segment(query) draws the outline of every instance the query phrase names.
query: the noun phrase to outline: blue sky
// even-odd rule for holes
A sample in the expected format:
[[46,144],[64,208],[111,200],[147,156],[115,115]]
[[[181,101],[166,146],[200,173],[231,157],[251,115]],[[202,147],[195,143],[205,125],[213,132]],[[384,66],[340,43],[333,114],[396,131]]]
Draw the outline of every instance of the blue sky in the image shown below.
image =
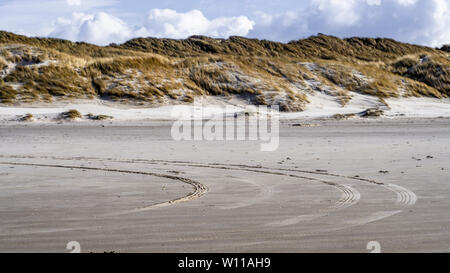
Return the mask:
[[154,37],[185,38],[191,35],[198,34],[226,38],[231,35],[274,40],[286,42],[310,36],[320,32],[341,37],[359,36],[374,37],[388,37],[407,42],[435,46],[450,43],[450,0],[307,0],[303,1],[293,0],[227,0],[195,0],[191,1],[179,0],[149,0],[145,1],[131,0],[125,1],[117,0],[0,0],[0,29],[32,36],[48,36],[99,44],[120,43],[135,37]]

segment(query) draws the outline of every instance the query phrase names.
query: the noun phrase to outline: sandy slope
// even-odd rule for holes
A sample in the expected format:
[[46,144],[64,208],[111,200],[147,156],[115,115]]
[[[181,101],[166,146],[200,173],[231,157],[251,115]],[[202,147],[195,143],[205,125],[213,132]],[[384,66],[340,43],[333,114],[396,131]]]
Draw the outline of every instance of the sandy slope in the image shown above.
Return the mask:
[[[280,146],[276,152],[260,152],[258,142],[177,142],[170,139],[170,123],[147,122],[136,125],[109,125],[105,127],[88,125],[0,126],[0,251],[67,252],[65,246],[68,241],[79,241],[84,252],[125,251],[165,252],[170,251],[221,251],[226,252],[261,251],[284,252],[298,251],[329,252],[367,252],[366,245],[369,241],[379,241],[386,252],[449,251],[450,231],[449,137],[450,119],[403,119],[397,120],[321,122],[319,127],[293,127],[288,123],[282,124]],[[200,183],[200,188],[183,182],[183,178]],[[189,197],[173,204],[169,201]],[[152,206],[169,202],[167,206]]]
[[[386,118],[411,117],[431,118],[434,117],[450,117],[450,99],[415,98],[385,99],[389,107],[379,102],[378,98],[371,96],[351,92],[352,98],[344,107],[337,101],[336,97],[317,92],[309,96],[310,101],[304,112],[281,113],[280,119],[305,119],[324,118],[331,117],[336,114],[356,114],[371,108],[378,108],[384,110]],[[108,115],[119,121],[165,120],[172,120],[177,118],[172,113],[176,106],[164,106],[152,108],[140,107],[142,108],[125,107],[119,104],[107,103],[97,100],[74,103],[57,104],[53,106],[45,105],[33,104],[33,107],[0,107],[0,122],[4,123],[8,123],[16,121],[21,117],[29,113],[33,115],[36,121],[47,123],[55,121],[60,113],[73,109],[77,110],[83,115],[91,114],[98,115]],[[206,116],[213,115],[220,115],[233,116],[234,113],[239,113],[245,110],[248,106],[244,101],[235,99],[228,101],[218,98],[209,97],[201,99],[202,109]],[[188,105],[189,109],[193,109],[197,106]],[[192,118],[200,118],[193,113]]]

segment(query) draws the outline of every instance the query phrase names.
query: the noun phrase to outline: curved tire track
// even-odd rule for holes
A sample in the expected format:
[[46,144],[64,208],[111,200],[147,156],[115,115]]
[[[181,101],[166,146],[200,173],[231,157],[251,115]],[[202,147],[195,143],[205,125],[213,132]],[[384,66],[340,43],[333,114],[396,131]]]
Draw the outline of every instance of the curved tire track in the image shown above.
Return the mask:
[[286,219],[286,220],[268,223],[267,226],[281,227],[286,226],[297,224],[303,221],[311,221],[319,218],[324,217],[331,213],[335,211],[342,210],[358,203],[362,195],[355,189],[350,186],[346,185],[340,185],[339,183],[338,187],[342,191],[342,195],[340,199],[333,205],[326,208],[320,210],[314,214],[301,215]]
[[[403,206],[413,206],[417,200],[417,196],[411,191],[398,185],[382,183],[372,180],[361,178],[329,173],[280,168],[271,168],[238,164],[207,163],[205,164],[193,162],[158,160],[147,160],[143,159],[135,160],[118,160],[110,158],[75,157],[69,158],[54,157],[14,156],[9,157],[10,158],[34,159],[73,160],[89,160],[110,161],[124,163],[138,163],[160,165],[166,165],[234,170],[280,175],[312,181],[320,182],[338,189],[342,192],[341,198],[336,203],[329,207],[323,209],[314,214],[296,216],[277,223],[272,223],[272,226],[285,226],[297,224],[299,222],[312,220],[326,216],[331,212],[347,208],[357,203],[361,199],[361,194],[355,189],[350,186],[324,180],[317,178],[292,174],[287,172],[293,172],[344,178],[360,181],[383,187],[395,193],[397,197],[396,204]],[[354,219],[341,221],[336,227],[328,228],[320,228],[313,231],[273,234],[273,231],[269,230],[258,233],[244,230],[238,232],[246,232],[245,236],[246,240],[254,240],[259,243],[269,243],[269,241],[261,241],[262,235],[266,233],[270,235],[271,239],[289,239],[326,233],[336,231],[377,221],[397,214],[403,212],[400,210],[393,211],[380,211],[361,217]],[[177,199],[127,211],[118,213],[119,215],[128,213],[139,212],[197,199],[206,193],[207,189],[204,185],[193,180],[174,176],[147,172],[119,170],[117,169],[97,168],[73,166],[3,162],[0,164],[49,167],[106,171],[136,174],[158,176],[177,180],[189,184],[194,188],[194,192],[186,196]],[[164,242],[187,242],[217,240],[226,240],[231,239],[236,235],[236,231],[227,231],[220,234],[204,234],[194,237],[190,236],[186,237],[170,238],[163,237]],[[0,159],[7,157],[0,155]]]
[[149,172],[136,171],[122,170],[118,169],[100,168],[93,167],[71,166],[65,165],[43,164],[22,163],[16,162],[0,162],[1,165],[26,166],[55,168],[70,169],[90,170],[95,171],[100,171],[122,173],[143,175],[159,177],[166,178],[179,181],[189,185],[193,188],[193,192],[192,192],[185,196],[168,201],[154,204],[131,210],[112,214],[104,215],[105,216],[119,215],[138,212],[146,211],[152,209],[164,207],[197,199],[205,195],[207,191],[207,187],[199,182],[193,180],[188,178]]
[[[336,174],[325,172],[309,171],[296,169],[278,168],[271,168],[259,166],[255,166],[240,164],[234,164],[212,163],[208,163],[208,165],[213,166],[233,166],[245,168],[266,170],[283,171],[311,174],[325,176],[338,177],[358,181],[372,184],[383,187],[395,193],[397,197],[396,204],[403,206],[413,206],[417,202],[418,198],[414,192],[410,190],[395,184],[389,183],[389,184],[369,179],[351,176]],[[174,163],[176,164],[184,162],[182,161],[161,161],[167,163]],[[159,161],[161,160],[152,160],[149,162],[155,161]],[[146,161],[145,159],[140,161]]]
[[[38,157],[32,156],[10,156],[7,158],[36,158],[60,160],[89,160],[110,161],[124,163],[137,163],[159,165],[169,165],[191,167],[208,168],[228,170],[233,170],[279,175],[323,183],[336,188],[342,192],[341,198],[334,204],[315,213],[310,215],[300,215],[283,221],[284,224],[295,224],[301,221],[311,220],[325,216],[334,211],[341,210],[349,207],[358,203],[362,195],[355,189],[349,186],[312,177],[303,176],[286,173],[291,172],[343,178],[368,183],[383,187],[395,193],[397,197],[396,204],[405,207],[413,206],[418,199],[415,193],[403,187],[393,184],[388,184],[369,179],[330,173],[326,172],[310,171],[297,169],[281,168],[274,168],[264,167],[259,165],[255,166],[242,164],[208,163],[203,163],[184,161],[156,160],[139,159],[129,160],[124,160],[109,158],[83,157],[73,157],[69,158],[42,156]],[[170,205],[165,203],[160,204],[156,204],[149,207],[135,210],[135,212],[144,211],[152,208]],[[0,155],[1,159],[7,157]],[[171,200],[170,204],[174,203]],[[174,202],[180,202],[175,200]]]
[[[286,173],[269,171],[261,169],[256,170],[254,169],[229,167],[216,165],[214,166],[198,164],[184,164],[176,163],[176,166],[207,168],[229,170],[245,171],[250,172],[261,173],[273,175],[285,176],[309,181],[319,182],[335,188],[342,192],[341,198],[336,202],[332,205],[317,212],[313,214],[307,215],[300,215],[293,218],[298,219],[298,221],[296,220],[292,221],[292,218],[286,219],[283,226],[296,224],[301,221],[306,220],[311,220],[326,216],[330,213],[335,211],[344,209],[354,205],[358,203],[362,195],[355,189],[349,186],[325,180],[312,177],[302,176]],[[165,164],[172,164],[167,162],[162,163]],[[151,164],[156,164],[154,163],[148,163]]]
[[[297,175],[276,171],[276,172],[262,169],[264,168],[255,169],[236,167],[238,164],[230,164],[231,167],[225,165],[217,164],[184,163],[178,162],[173,163],[169,161],[158,161],[136,160],[117,160],[109,158],[106,160],[111,161],[125,163],[139,163],[160,165],[161,163],[165,165],[169,164],[179,166],[205,168],[228,170],[233,170],[251,172],[290,177],[310,181],[318,182],[335,188],[342,192],[341,198],[332,205],[321,210],[313,214],[307,215],[301,215],[290,218],[283,221],[284,225],[292,225],[304,220],[311,220],[326,216],[330,213],[347,208],[356,204],[359,202],[361,195],[357,190],[349,186],[317,178]],[[104,215],[107,216],[115,216],[130,213],[143,212],[154,208],[163,207],[179,202],[180,201],[174,200],[173,201],[156,204],[151,206],[118,213]],[[28,156],[24,157],[16,156],[19,158],[35,158],[61,160],[105,160],[100,158],[79,158],[39,157]],[[77,167],[79,168],[103,170],[112,170],[110,169],[102,169],[82,167]],[[182,202],[188,201],[185,197]],[[138,172],[129,172],[132,173],[140,173]],[[139,174],[146,174],[142,172]]]
[[403,187],[393,184],[387,184],[383,186],[397,194],[397,204],[407,207],[413,206],[417,201],[418,199],[415,193]]

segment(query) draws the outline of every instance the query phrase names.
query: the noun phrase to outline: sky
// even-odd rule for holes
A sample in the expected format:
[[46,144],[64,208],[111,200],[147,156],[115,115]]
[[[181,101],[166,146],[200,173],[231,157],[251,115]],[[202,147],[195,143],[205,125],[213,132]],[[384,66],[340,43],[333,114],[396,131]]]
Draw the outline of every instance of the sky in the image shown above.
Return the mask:
[[39,0],[0,0],[0,30],[31,36],[63,38],[75,41],[82,41],[102,45],[113,43],[122,43],[135,37],[159,37],[180,39],[195,35],[205,35],[218,38],[227,38],[232,35],[286,42],[303,38],[322,33],[342,37],[351,37],[355,36],[392,38],[400,41],[436,47],[450,43],[450,0],[270,0],[167,0],[163,1],[149,0]]

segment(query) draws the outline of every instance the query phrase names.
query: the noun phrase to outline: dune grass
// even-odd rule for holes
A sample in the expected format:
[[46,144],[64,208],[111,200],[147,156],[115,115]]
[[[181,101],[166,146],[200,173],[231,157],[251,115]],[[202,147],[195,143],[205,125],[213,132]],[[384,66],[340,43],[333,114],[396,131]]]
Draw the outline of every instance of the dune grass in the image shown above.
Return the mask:
[[[447,97],[450,93],[450,62],[444,46],[440,50],[397,42],[390,39],[355,38],[343,39],[325,35],[319,35],[288,43],[282,43],[238,37],[226,39],[214,39],[202,36],[194,36],[184,40],[146,38],[134,39],[121,45],[99,46],[56,39],[31,38],[6,32],[0,32],[0,96],[0,103],[6,104],[39,101],[50,102],[55,100],[86,99],[95,98],[133,104],[178,103],[190,103],[198,96],[204,95],[230,97],[235,96],[257,105],[278,105],[285,111],[300,111],[308,101],[307,95],[311,92],[318,91],[334,96],[344,105],[350,100],[349,91],[377,96],[381,99],[390,97],[411,96]],[[313,87],[308,83],[317,82]]]
[[26,122],[30,122],[34,120],[34,116],[32,114],[28,113],[18,119],[21,121]]
[[100,114],[101,115],[95,115],[90,113],[86,115],[86,118],[91,120],[100,121],[113,119],[113,117],[112,116]]
[[82,115],[78,110],[72,109],[70,111],[64,112],[59,115],[59,119],[68,120],[82,119]]
[[14,102],[16,98],[17,94],[17,91],[12,87],[4,83],[3,80],[0,79],[0,103],[8,104]]

